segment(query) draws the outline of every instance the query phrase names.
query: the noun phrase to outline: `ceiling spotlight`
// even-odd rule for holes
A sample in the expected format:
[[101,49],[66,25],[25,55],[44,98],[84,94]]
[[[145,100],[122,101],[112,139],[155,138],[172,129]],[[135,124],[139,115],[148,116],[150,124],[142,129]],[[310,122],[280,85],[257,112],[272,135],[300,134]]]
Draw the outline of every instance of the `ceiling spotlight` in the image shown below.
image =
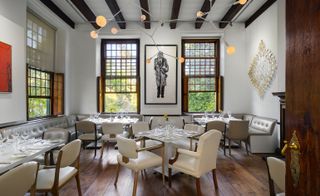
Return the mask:
[[151,62],[151,58],[148,58],[146,61],[147,64],[150,64]]
[[107,19],[103,16],[99,15],[101,16],[97,16],[96,19],[96,24],[100,27],[102,28],[106,26],[107,22]]
[[111,33],[115,35],[116,34],[117,34],[119,30],[115,27],[112,27],[111,29]]
[[248,0],[239,0],[239,4],[244,5],[247,1]]
[[198,11],[196,14],[197,17],[200,18],[205,14],[201,11]]
[[141,15],[140,19],[142,22],[146,20],[146,15]]
[[180,63],[184,63],[185,61],[185,60],[181,55],[181,58],[180,56],[178,60],[179,62]]
[[228,55],[233,55],[234,54],[236,50],[235,46],[231,45],[228,45],[226,51]]
[[98,37],[98,33],[95,31],[91,31],[90,34],[91,38],[96,39]]

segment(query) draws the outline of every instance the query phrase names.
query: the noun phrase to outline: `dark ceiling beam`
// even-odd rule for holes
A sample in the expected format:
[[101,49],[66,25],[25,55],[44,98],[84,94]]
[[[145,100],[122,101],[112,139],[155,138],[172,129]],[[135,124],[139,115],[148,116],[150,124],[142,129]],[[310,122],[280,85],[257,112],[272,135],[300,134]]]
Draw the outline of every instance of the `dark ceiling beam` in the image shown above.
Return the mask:
[[47,7],[61,19],[72,28],[74,29],[75,28],[75,24],[74,21],[67,16],[59,7],[50,0],[39,0]]
[[174,0],[173,3],[171,15],[171,19],[170,26],[171,29],[175,29],[177,24],[177,20],[179,16],[179,13],[181,5],[181,0]]
[[96,16],[95,15],[89,7],[85,2],[84,0],[71,0],[71,1],[82,14],[92,25],[95,29],[99,29],[100,28],[94,21],[96,20]]
[[238,14],[243,7],[244,5],[239,4],[235,4],[231,6],[231,7],[224,16],[221,20],[221,21],[224,21],[219,23],[219,28],[224,28],[229,24],[226,22],[231,22],[234,17]]
[[[208,15],[207,12],[209,12],[211,8],[210,6],[210,0],[205,0],[200,11],[201,11],[206,14],[203,16],[201,17],[203,18],[197,18],[196,20],[195,27],[196,29],[200,29],[202,25],[204,20],[207,16]],[[215,2],[215,0],[212,0],[212,4],[211,6],[213,6]]]
[[141,8],[144,8],[142,9],[141,10],[142,14],[146,16],[146,20],[144,22],[145,29],[149,29],[151,28],[150,17],[149,13],[147,13],[151,11],[149,11],[149,7],[148,0],[140,0],[140,4]]
[[252,14],[250,18],[245,21],[245,27],[248,27],[251,23],[255,21],[255,19],[256,19],[270,7],[273,3],[277,1],[278,0],[270,0],[266,1],[253,15]]
[[105,1],[107,4],[110,10],[115,17],[116,22],[117,20],[118,26],[122,29],[126,29],[126,23],[124,18],[121,12],[119,13],[117,13],[121,10],[120,9],[116,1],[117,0],[105,0]]

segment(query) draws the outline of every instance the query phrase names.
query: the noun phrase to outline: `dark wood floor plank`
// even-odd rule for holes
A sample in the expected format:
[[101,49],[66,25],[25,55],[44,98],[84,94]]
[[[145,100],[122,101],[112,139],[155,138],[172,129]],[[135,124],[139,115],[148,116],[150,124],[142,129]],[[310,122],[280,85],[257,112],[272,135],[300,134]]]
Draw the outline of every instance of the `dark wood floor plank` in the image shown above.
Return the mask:
[[[260,196],[269,195],[268,187],[267,170],[264,162],[261,157],[254,155],[247,155],[243,149],[232,149],[232,156],[224,156],[223,151],[219,151],[216,171],[219,189],[215,191],[211,171],[200,178],[201,190],[204,196],[215,195],[223,196],[238,195],[258,195]],[[132,195],[133,183],[134,176],[132,171],[121,166],[117,187],[113,185],[116,175],[116,167],[117,163],[116,156],[118,152],[112,145],[105,152],[101,160],[99,152],[94,159],[93,157],[94,150],[85,150],[81,152],[80,171],[80,176],[82,191],[83,195],[88,196],[95,195],[100,196],[104,195],[109,196],[128,196]],[[196,195],[196,187],[195,178],[180,173],[172,177],[172,188],[169,188],[167,184],[163,187],[161,175],[156,173],[152,169],[147,171],[144,175],[139,174],[137,191],[137,195],[142,196],[154,195],[155,196],[170,196],[181,195],[188,196]],[[77,189],[75,179],[64,187],[60,192],[61,196],[77,195]]]

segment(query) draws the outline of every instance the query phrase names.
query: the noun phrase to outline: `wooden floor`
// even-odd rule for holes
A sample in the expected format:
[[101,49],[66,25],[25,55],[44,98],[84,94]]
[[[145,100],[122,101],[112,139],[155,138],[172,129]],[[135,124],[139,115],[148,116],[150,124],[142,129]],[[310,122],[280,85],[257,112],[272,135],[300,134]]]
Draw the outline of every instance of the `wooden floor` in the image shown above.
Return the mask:
[[[219,189],[215,192],[212,179],[212,174],[209,173],[201,177],[201,188],[203,195],[218,195],[222,196],[245,195],[257,195],[261,196],[265,195],[269,195],[268,186],[267,171],[265,163],[260,156],[252,155],[246,155],[245,150],[237,149],[232,149],[232,156],[224,156],[222,150],[219,150],[217,165],[217,176]],[[121,167],[117,188],[113,185],[116,172],[116,166],[117,162],[116,157],[118,151],[114,149],[114,146],[110,146],[105,152],[102,159],[99,158],[101,154],[97,153],[97,158],[93,158],[93,150],[83,150],[81,153],[80,174],[82,190],[83,195],[92,196],[108,195],[109,196],[128,196],[132,194],[133,180],[133,173],[128,169]],[[184,174],[178,174],[172,177],[172,188],[169,188],[167,184],[163,187],[161,176],[151,169],[147,171],[147,175],[141,176],[140,172],[138,184],[137,195],[149,196],[161,196],[165,195],[172,196],[177,195],[181,196],[196,195],[195,179]],[[60,195],[70,196],[71,195],[77,195],[77,192],[75,180],[73,180],[60,191]]]

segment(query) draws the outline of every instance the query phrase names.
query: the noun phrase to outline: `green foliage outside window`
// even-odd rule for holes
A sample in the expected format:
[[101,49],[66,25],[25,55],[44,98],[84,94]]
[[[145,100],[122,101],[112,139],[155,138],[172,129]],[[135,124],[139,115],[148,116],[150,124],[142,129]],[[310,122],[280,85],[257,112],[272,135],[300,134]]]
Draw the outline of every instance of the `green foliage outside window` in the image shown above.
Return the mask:
[[51,105],[50,99],[42,98],[29,98],[28,101],[29,110],[28,112],[29,118],[43,117],[48,116],[51,114],[50,109],[50,103]]
[[188,104],[188,108],[189,112],[211,112],[215,111],[216,100],[215,99],[215,92],[194,92],[196,93],[189,92],[188,100],[189,100]]
[[137,112],[137,93],[108,93],[106,94],[105,95],[105,112],[111,113],[124,112]]

